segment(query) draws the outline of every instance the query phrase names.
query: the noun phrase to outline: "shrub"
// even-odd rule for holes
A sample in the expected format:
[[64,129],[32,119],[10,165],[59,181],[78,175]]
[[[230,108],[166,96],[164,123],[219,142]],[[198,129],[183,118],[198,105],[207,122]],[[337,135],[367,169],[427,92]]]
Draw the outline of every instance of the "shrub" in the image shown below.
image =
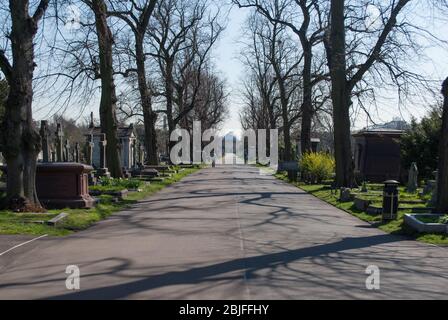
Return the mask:
[[426,179],[434,179],[433,173],[438,167],[438,158],[439,144],[442,126],[441,109],[436,108],[419,122],[414,119],[411,124],[411,128],[401,137],[401,156],[403,169],[407,171],[413,162],[417,163],[420,177]]
[[324,180],[331,178],[335,170],[335,161],[333,157],[329,154],[324,152],[318,153],[308,153],[302,156],[300,163],[300,165],[304,179],[308,182],[313,183],[320,183]]

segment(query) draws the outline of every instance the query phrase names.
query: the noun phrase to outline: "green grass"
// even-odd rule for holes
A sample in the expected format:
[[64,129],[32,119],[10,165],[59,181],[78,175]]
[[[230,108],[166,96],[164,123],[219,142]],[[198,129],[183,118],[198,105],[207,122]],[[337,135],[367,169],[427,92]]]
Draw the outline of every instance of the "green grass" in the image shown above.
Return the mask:
[[[182,171],[167,178],[162,182],[154,182],[148,185],[141,186],[142,192],[131,192],[124,200],[114,203],[112,196],[100,196],[101,201],[95,208],[88,210],[76,210],[72,209],[58,210],[52,210],[44,215],[18,214],[6,211],[0,211],[0,234],[15,235],[33,235],[37,236],[47,234],[53,236],[65,236],[75,232],[83,230],[119,211],[126,209],[131,205],[152,195],[170,185],[181,180],[187,176],[199,170],[198,168],[193,168]],[[69,217],[60,225],[57,228],[48,226],[42,223],[52,219],[62,212],[68,213]]]
[[[400,209],[398,215],[398,220],[387,222],[382,222],[382,215],[371,215],[356,209],[353,202],[343,203],[339,201],[339,192],[334,193],[327,185],[307,185],[303,183],[293,183],[289,181],[286,174],[282,173],[274,175],[279,179],[295,185],[303,190],[324,201],[364,221],[369,223],[387,233],[406,236],[413,239],[430,244],[448,246],[448,236],[441,234],[419,234],[414,231],[407,228],[404,222],[404,216],[412,212],[412,208],[425,208],[427,204],[400,204]],[[400,199],[407,201],[420,200],[418,193],[414,194],[407,194],[404,187],[400,187]],[[371,196],[376,200],[373,205],[382,206],[382,196]],[[379,185],[369,185],[369,190],[382,190]],[[425,196],[424,201],[430,198]]]

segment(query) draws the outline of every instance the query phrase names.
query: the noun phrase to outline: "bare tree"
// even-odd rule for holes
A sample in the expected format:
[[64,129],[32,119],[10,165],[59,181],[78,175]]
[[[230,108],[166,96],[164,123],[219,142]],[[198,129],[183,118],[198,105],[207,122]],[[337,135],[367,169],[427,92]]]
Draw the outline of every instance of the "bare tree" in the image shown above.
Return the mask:
[[[355,14],[347,15],[346,0],[331,0],[330,30],[325,38],[325,45],[327,53],[327,59],[331,74],[335,145],[336,171],[336,182],[339,187],[350,187],[354,185],[354,167],[351,144],[351,137],[350,108],[352,104],[352,99],[355,90],[369,71],[373,71],[376,62],[386,67],[395,81],[406,74],[398,65],[394,51],[400,47],[400,42],[392,36],[395,28],[406,33],[405,25],[400,25],[397,19],[404,8],[411,0],[388,1],[381,13],[382,26],[373,31],[366,28],[362,29],[356,28],[366,17],[358,19]],[[366,41],[360,41],[356,33],[370,38],[371,47],[365,45]],[[347,39],[346,34],[347,30],[352,31],[355,35],[351,37],[350,47],[346,43]],[[349,10],[359,9],[359,5],[355,5]],[[353,16],[356,21],[346,21]],[[387,49],[383,51],[384,44],[388,44]],[[353,63],[347,66],[347,60]]]
[[116,89],[114,77],[113,52],[114,37],[108,24],[108,9],[104,0],[85,0],[85,2],[92,10],[95,16],[96,34],[98,39],[99,59],[99,65],[101,85],[100,119],[102,132],[106,134],[107,142],[107,165],[112,177],[119,178],[123,176],[120,155],[120,148],[117,131],[117,127],[116,106],[117,102]]
[[160,83],[164,83],[159,90],[164,100],[165,107],[157,111],[166,114],[169,129],[170,133],[178,126],[195,107],[201,85],[203,70],[209,58],[210,52],[224,29],[219,20],[220,12],[210,13],[210,5],[208,0],[194,0],[188,1],[169,0],[158,3],[154,13],[154,22],[150,24],[148,31],[152,48],[150,54],[155,60],[159,68]]
[[35,182],[38,155],[41,149],[41,142],[39,134],[34,125],[32,112],[33,90],[33,75],[36,65],[34,60],[35,56],[34,40],[38,31],[38,27],[49,5],[50,0],[41,0],[31,16],[29,11],[30,5],[29,0],[9,0],[9,11],[11,19],[11,31],[8,37],[11,43],[9,59],[5,51],[0,50],[0,67],[9,85],[9,93],[2,127],[3,133],[3,153],[8,167],[7,182],[7,207],[17,211],[40,211],[42,208],[37,196]]
[[323,70],[323,63],[316,63],[316,47],[322,42],[324,29],[323,22],[324,12],[320,6],[321,0],[232,0],[241,8],[255,8],[257,12],[265,17],[274,23],[281,24],[290,29],[298,38],[300,42],[303,55],[302,72],[302,80],[303,92],[301,108],[301,146],[302,152],[306,152],[311,151],[311,137],[312,121],[315,114],[315,106],[313,106],[313,95],[314,87],[320,82],[326,80],[327,76]]
[[145,47],[145,38],[149,23],[157,2],[157,0],[137,1],[134,0],[129,2],[117,1],[109,1],[111,9],[108,15],[116,17],[124,21],[131,31],[134,38],[134,50],[128,53],[135,61],[136,68],[131,67],[124,71],[124,74],[127,75],[131,72],[136,72],[137,76],[138,88],[140,96],[140,101],[145,131],[145,145],[148,157],[148,164],[153,165],[158,165],[159,161],[157,153],[156,125],[157,119],[157,113],[153,111],[152,102],[152,94],[146,75],[148,71],[146,65],[147,53]]
[[227,117],[227,103],[228,95],[225,81],[220,78],[217,74],[214,74],[211,68],[205,68],[202,75],[201,85],[199,90],[196,104],[194,108],[186,118],[188,126],[187,129],[192,130],[193,121],[200,121],[202,125],[202,130],[211,129],[217,129]]
[[440,146],[439,153],[439,163],[438,196],[437,212],[442,213],[448,213],[448,77],[444,82],[442,88],[442,92],[444,99],[443,110],[442,123],[442,130]]
[[[260,93],[268,111],[269,119],[273,120],[277,111],[280,116],[280,122],[275,124],[271,122],[268,127],[280,128],[283,135],[284,145],[285,145],[283,158],[287,161],[293,160],[292,149],[291,128],[298,120],[302,114],[301,101],[300,103],[302,93],[301,86],[299,65],[301,61],[297,48],[294,43],[287,34],[286,29],[283,25],[277,22],[272,22],[261,16],[255,14],[248,20],[251,36],[251,42],[248,50],[244,50],[245,62],[254,71],[258,74],[260,90]],[[270,100],[273,93],[274,99]]]

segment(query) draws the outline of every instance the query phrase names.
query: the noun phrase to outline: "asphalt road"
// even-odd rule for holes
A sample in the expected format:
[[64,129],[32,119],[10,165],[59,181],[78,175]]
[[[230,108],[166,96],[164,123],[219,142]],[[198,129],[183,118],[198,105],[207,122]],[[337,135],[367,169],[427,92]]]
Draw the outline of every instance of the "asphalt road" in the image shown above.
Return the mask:
[[[448,298],[448,250],[388,235],[323,202],[252,167],[221,167],[201,171],[136,205],[128,211],[119,213],[87,230],[65,238],[42,238],[0,256],[0,299],[443,299]],[[66,289],[66,268],[69,264],[78,266],[81,273],[79,292]],[[380,290],[369,291],[366,287],[366,268],[373,265],[380,269]],[[31,238],[0,236],[1,252]]]

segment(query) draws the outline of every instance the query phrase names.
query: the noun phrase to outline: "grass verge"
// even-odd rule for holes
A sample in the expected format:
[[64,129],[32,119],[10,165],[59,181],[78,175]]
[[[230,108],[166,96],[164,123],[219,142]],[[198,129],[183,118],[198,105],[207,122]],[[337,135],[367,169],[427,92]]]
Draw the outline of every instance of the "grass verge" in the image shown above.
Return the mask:
[[[344,203],[340,202],[337,194],[332,193],[332,190],[323,185],[308,185],[301,183],[296,183],[290,182],[284,173],[275,174],[275,177],[288,183],[292,184],[314,196],[360,219],[371,224],[387,233],[405,236],[415,240],[430,244],[442,246],[448,246],[448,236],[443,234],[420,234],[407,227],[404,223],[404,218],[405,214],[412,213],[411,209],[404,205],[399,212],[398,219],[390,222],[382,222],[382,215],[371,215],[359,210],[355,207],[353,202]],[[413,207],[419,207],[418,205]],[[412,197],[410,196],[407,200]]]
[[[19,214],[8,211],[0,211],[0,234],[13,235],[33,235],[38,236],[46,234],[53,236],[65,236],[78,231],[84,230],[96,223],[107,218],[114,213],[126,209],[131,205],[152,195],[168,186],[181,180],[187,176],[199,170],[199,167],[182,171],[167,178],[162,182],[154,182],[141,188],[142,192],[131,192],[126,199],[118,202],[114,202],[112,197],[108,196],[100,196],[100,202],[95,208],[88,210],[81,209],[79,210],[70,209],[60,210],[52,210],[44,215],[28,214]],[[68,213],[69,217],[60,225],[57,228],[46,225],[47,221],[52,219],[62,212]]]

